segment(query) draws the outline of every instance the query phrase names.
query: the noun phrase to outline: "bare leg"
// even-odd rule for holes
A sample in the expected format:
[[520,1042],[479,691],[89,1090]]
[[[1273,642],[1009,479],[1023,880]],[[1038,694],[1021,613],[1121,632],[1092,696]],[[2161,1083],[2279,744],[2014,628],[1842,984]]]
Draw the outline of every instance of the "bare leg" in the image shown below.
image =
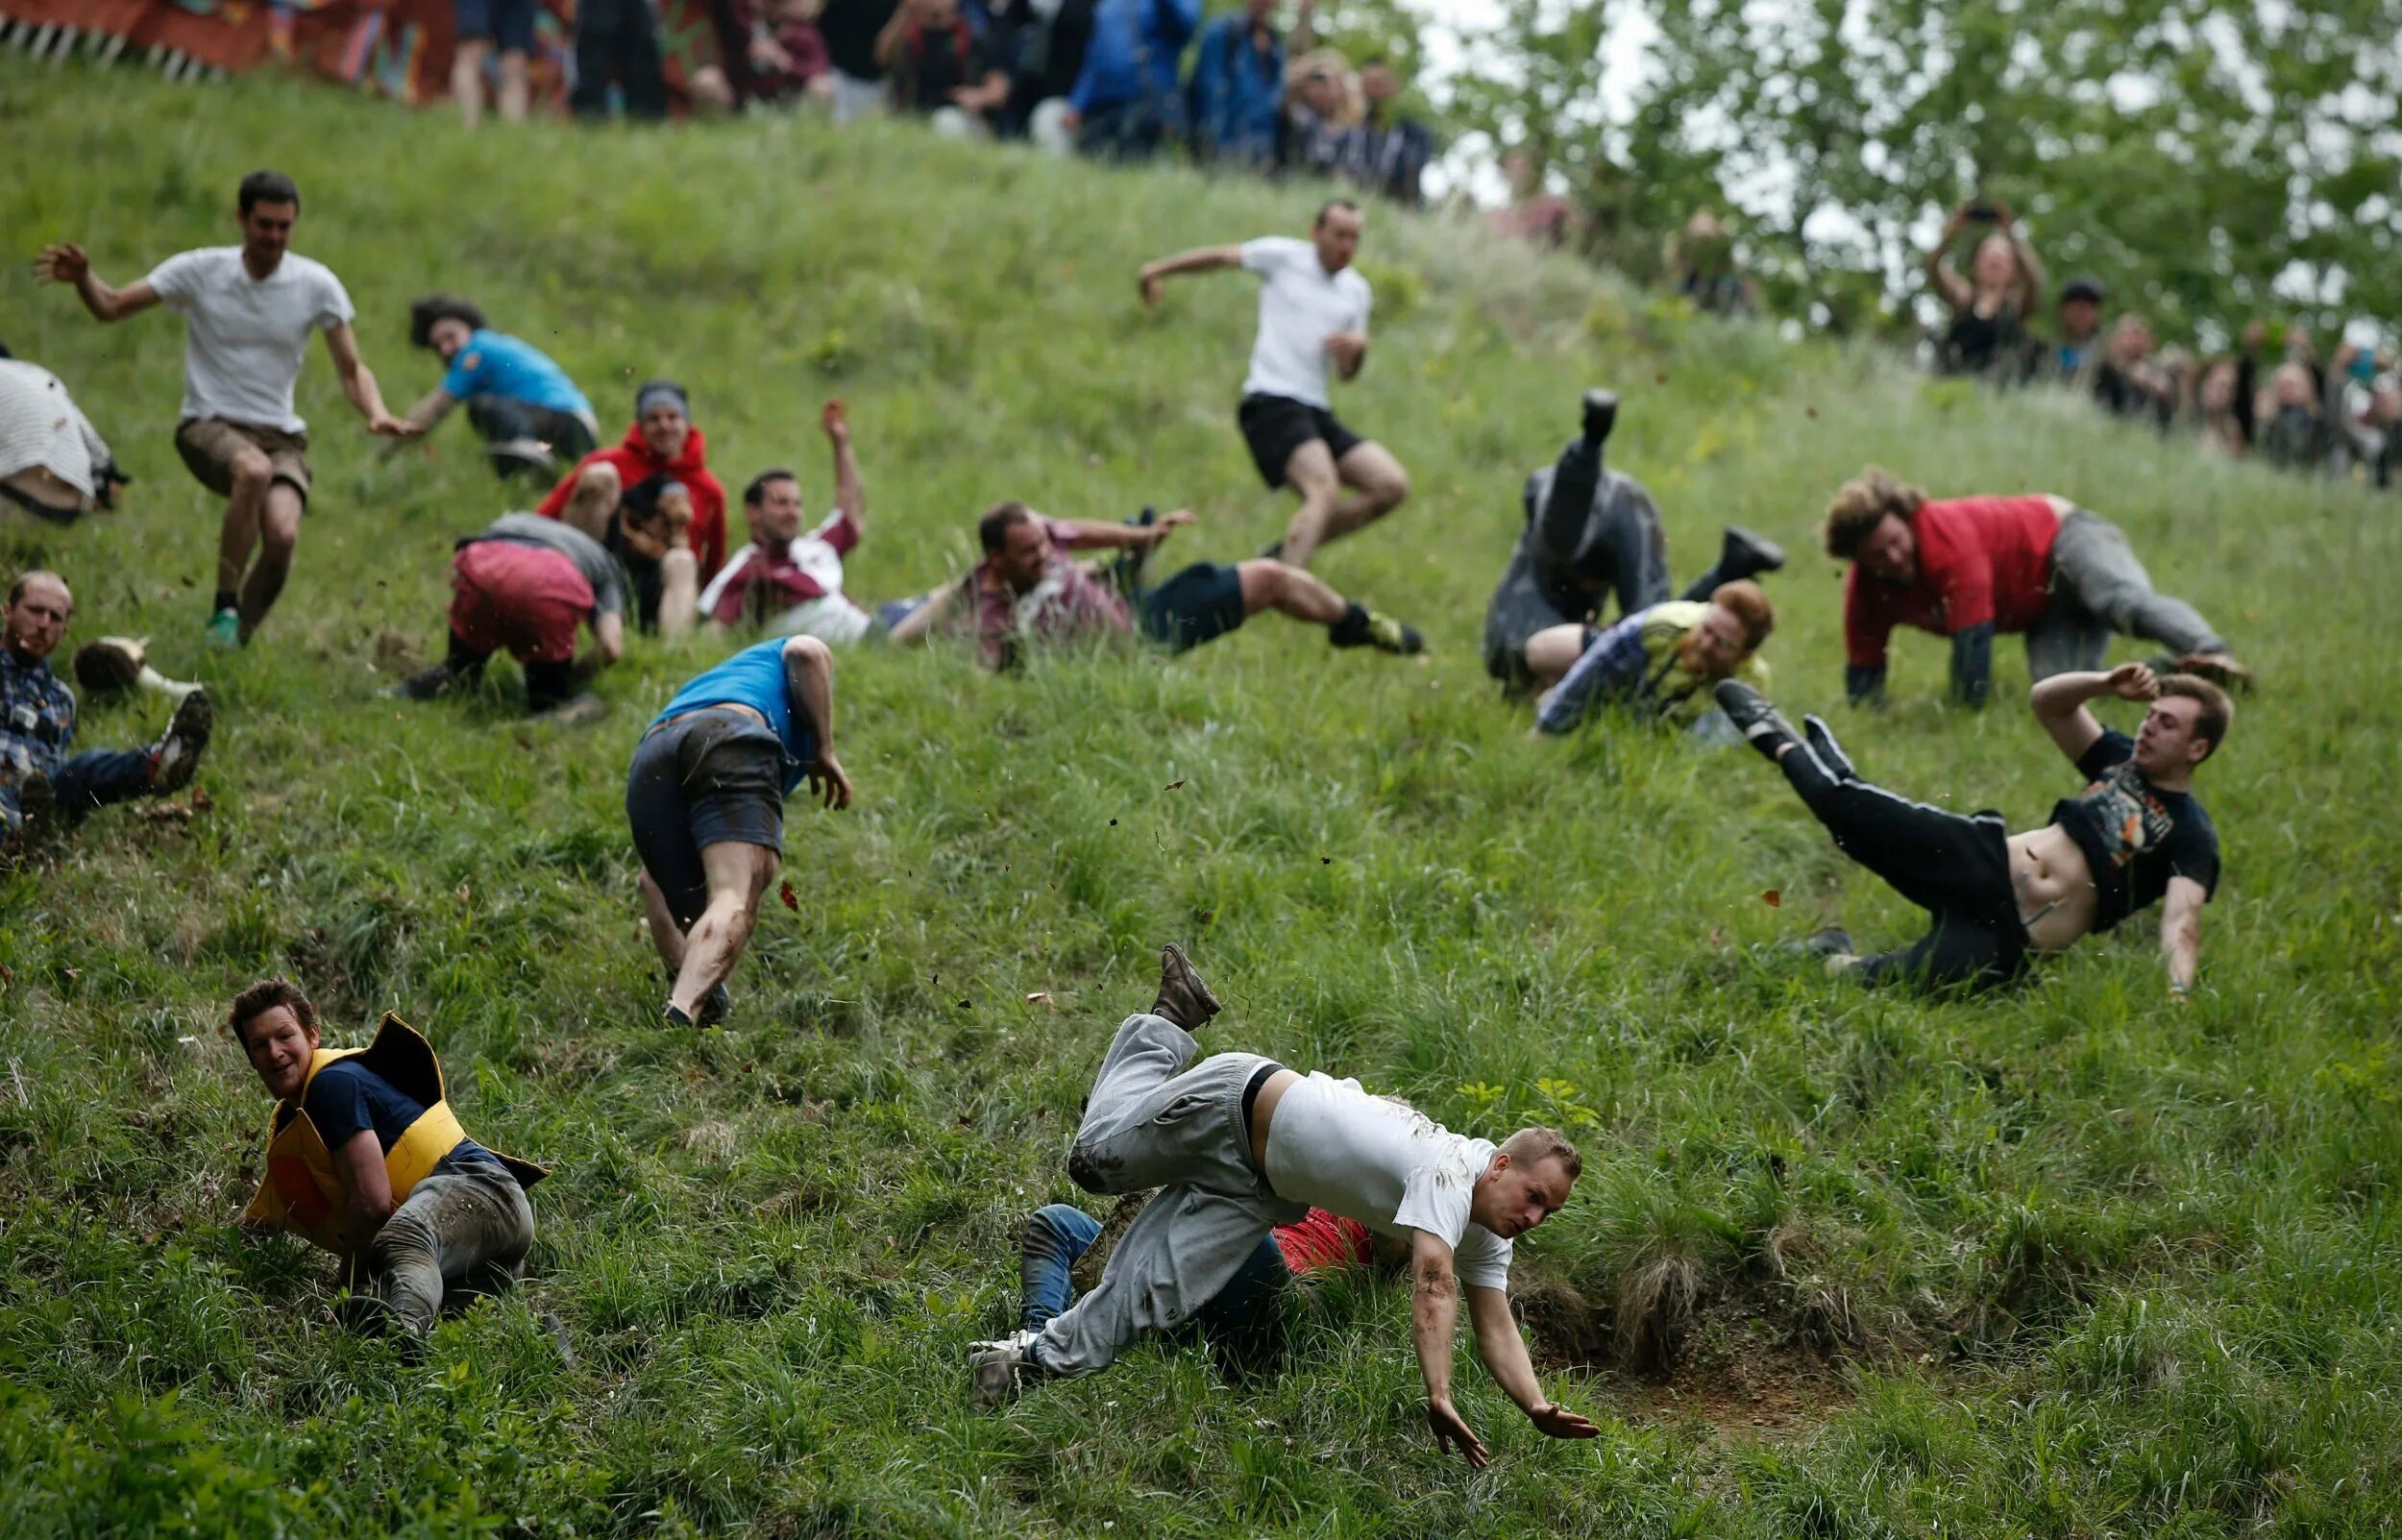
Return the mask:
[[1584,650],[1586,627],[1581,624],[1572,623],[1548,627],[1534,633],[1527,642],[1526,656],[1529,672],[1536,690],[1549,690],[1564,676]]
[[1256,558],[1238,563],[1246,618],[1272,609],[1309,623],[1330,627],[1343,618],[1347,602],[1325,582],[1307,572],[1279,559]]
[[1283,560],[1294,567],[1307,568],[1317,547],[1328,537],[1328,529],[1341,485],[1332,454],[1323,440],[1313,439],[1292,452],[1286,468],[1286,480],[1303,500],[1289,521],[1283,546]]
[[527,116],[529,102],[529,69],[527,54],[520,50],[506,50],[500,55],[499,112],[504,122],[521,122]]
[[605,462],[597,462],[586,466],[578,473],[574,490],[561,511],[562,521],[595,540],[605,543],[610,516],[616,512],[623,490],[620,477],[615,467]]
[[696,1019],[703,998],[729,975],[745,948],[752,931],[760,900],[780,861],[777,853],[767,846],[722,841],[702,847],[700,853],[709,893],[707,906],[689,933],[670,1004]]
[[1388,513],[1408,498],[1411,490],[1407,472],[1392,453],[1373,440],[1357,445],[1336,463],[1340,482],[1354,489],[1336,502],[1328,520],[1324,540],[1331,540],[1352,533]]
[[672,977],[680,971],[686,951],[686,937],[669,910],[663,894],[646,868],[640,875],[638,885],[650,936],[665,966]]
[[239,636],[246,645],[277,601],[287,581],[296,550],[304,509],[300,494],[288,483],[277,482],[269,488],[259,525],[259,556],[241,589]]
[[222,523],[216,587],[221,591],[239,591],[258,537],[260,521],[273,475],[272,465],[266,454],[248,449],[234,458],[231,472],[232,487]]
[[688,635],[697,623],[699,588],[697,553],[687,549],[670,550],[661,560],[662,587],[659,620],[662,640],[672,642]]
[[461,38],[456,41],[451,72],[451,90],[465,126],[472,130],[478,126],[481,113],[483,94],[482,70],[491,46],[488,38]]

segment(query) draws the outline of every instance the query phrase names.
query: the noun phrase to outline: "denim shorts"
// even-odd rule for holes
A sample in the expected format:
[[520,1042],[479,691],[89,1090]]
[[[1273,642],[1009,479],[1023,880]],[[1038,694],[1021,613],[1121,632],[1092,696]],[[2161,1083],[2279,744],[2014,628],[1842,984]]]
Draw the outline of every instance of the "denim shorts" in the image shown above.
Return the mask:
[[462,39],[489,39],[500,52],[530,53],[533,47],[538,0],[455,0],[455,33]]
[[722,707],[692,712],[652,729],[639,745],[629,770],[625,806],[637,851],[679,926],[689,930],[706,907],[707,892],[701,850],[723,842],[761,845],[781,856],[784,747],[772,730],[748,714]]

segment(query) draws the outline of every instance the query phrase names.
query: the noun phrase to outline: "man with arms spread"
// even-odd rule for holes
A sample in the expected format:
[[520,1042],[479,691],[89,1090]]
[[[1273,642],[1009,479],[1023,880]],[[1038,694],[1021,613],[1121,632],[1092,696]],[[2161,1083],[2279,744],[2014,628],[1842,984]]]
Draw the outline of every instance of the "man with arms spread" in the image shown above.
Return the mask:
[[183,693],[164,735],[146,749],[69,752],[77,721],[76,697],[46,662],[61,639],[73,612],[73,597],[59,574],[39,570],[23,573],[11,586],[0,618],[0,844],[27,842],[39,835],[53,815],[71,824],[104,804],[173,794],[190,781],[210,735],[214,715],[207,694],[195,688]]
[[555,361],[523,339],[490,330],[478,306],[456,295],[433,294],[412,303],[410,309],[410,345],[433,352],[447,366],[443,382],[413,406],[405,419],[421,432],[429,430],[463,401],[472,426],[484,441],[497,474],[504,478],[518,473],[556,475],[558,454],[578,461],[597,448],[598,422],[589,403]]
[[[1194,563],[1156,587],[1144,586],[1141,570],[1151,550],[1194,516],[1179,509],[1155,522],[1132,525],[1047,519],[1018,502],[1005,502],[989,511],[978,526],[985,560],[959,582],[944,588],[894,627],[891,640],[903,646],[972,628],[984,664],[999,670],[1016,666],[1024,642],[1057,643],[1127,636],[1139,623],[1144,638],[1176,653],[1188,650],[1239,628],[1250,616],[1271,609],[1327,629],[1330,644],[1338,648],[1368,646],[1395,654],[1417,654],[1424,645],[1416,629],[1345,599],[1313,574],[1279,560],[1262,557],[1235,564]],[[1071,559],[1077,550],[1115,548],[1133,558],[1114,577]]]
[[[1582,396],[1582,432],[1567,446],[1555,465],[1529,476],[1522,494],[1526,524],[1507,570],[1488,605],[1484,645],[1487,671],[1511,693],[1547,688],[1557,680],[1576,652],[1537,670],[1530,662],[1536,635],[1565,626],[1581,629],[1598,623],[1605,599],[1614,590],[1622,621],[1672,599],[1664,535],[1658,511],[1648,491],[1630,477],[1603,469],[1603,448],[1615,421],[1619,402],[1613,392],[1593,389]],[[1722,585],[1781,569],[1785,558],[1781,548],[1747,530],[1729,526],[1724,533],[1720,562],[1683,590],[1684,601],[1706,601]]]
[[1368,281],[1352,265],[1362,229],[1359,206],[1338,198],[1320,208],[1309,241],[1270,236],[1230,246],[1198,249],[1149,263],[1140,270],[1140,288],[1143,303],[1156,306],[1170,276],[1241,267],[1262,279],[1258,329],[1238,419],[1257,468],[1270,489],[1290,485],[1301,499],[1282,544],[1266,552],[1306,570],[1320,545],[1355,531],[1397,507],[1409,495],[1409,477],[1398,460],[1380,444],[1360,438],[1332,414],[1327,379],[1329,361],[1345,382],[1357,378],[1364,362],[1372,297]]
[[242,245],[182,252],[123,289],[110,286],[94,272],[83,248],[68,243],[46,248],[37,265],[41,277],[74,286],[89,313],[106,324],[163,304],[186,320],[185,388],[175,444],[187,468],[210,491],[227,498],[208,643],[222,649],[248,644],[287,582],[311,483],[306,425],[294,411],[294,389],[311,331],[322,331],[345,394],[374,434],[407,437],[422,429],[389,414],[352,332],[353,306],[339,280],[324,265],[287,251],[300,208],[299,189],[280,172],[258,171],[244,178],[237,191]]
[[723,984],[749,940],[760,901],[781,860],[783,799],[805,778],[830,810],[848,807],[852,786],[833,753],[832,660],[824,642],[796,636],[754,645],[689,682],[653,721],[636,750],[627,776],[626,810],[643,868],[640,886],[651,937],[673,982],[662,1018],[676,1025],[714,1026],[731,1008]]
[[[601,545],[569,525],[519,511],[458,542],[452,564],[453,591],[447,659],[395,688],[404,698],[430,699],[458,683],[474,683],[493,651],[506,650],[524,669],[527,709],[542,712],[567,703],[576,685],[617,662],[623,653],[627,583],[617,562]],[[578,660],[575,654],[577,626],[590,625],[594,646]]]
[[812,530],[803,533],[804,501],[797,474],[781,467],[762,472],[745,490],[743,501],[751,540],[733,554],[698,599],[699,610],[719,636],[738,627],[782,635],[810,635],[838,646],[857,642],[873,628],[874,621],[843,592],[844,560],[864,535],[864,491],[843,403],[834,400],[825,403],[821,417],[834,458],[834,512]]
[[[2028,953],[2057,952],[2159,900],[2163,905],[2159,943],[2172,997],[2182,999],[2192,988],[2197,962],[2199,913],[2219,879],[2219,850],[2215,826],[2190,787],[2194,771],[2224,742],[2233,706],[2218,685],[2188,674],[2157,678],[2146,665],[2129,663],[2110,672],[2055,674],[2033,687],[2030,705],[2056,744],[2089,780],[2083,791],[2055,804],[2049,823],[2011,836],[1998,812],[1965,817],[1907,800],[1862,780],[1822,720],[1804,717],[1805,742],[1756,691],[1736,680],[1717,686],[1717,698],[1748,740],[1776,764],[1844,851],[1931,914],[1929,933],[1906,949],[1862,958],[1840,929],[1822,931],[1807,944],[1829,955],[1828,968],[1874,984],[1899,978],[1930,986],[2004,984],[2022,974]],[[2151,702],[2136,739],[2102,727],[2086,703],[2103,697]]]
[[1451,1402],[1453,1340],[1462,1284],[1481,1359],[1539,1430],[1557,1438],[1595,1437],[1598,1428],[1545,1398],[1508,1308],[1510,1243],[1565,1204],[1581,1166],[1579,1153],[1556,1130],[1525,1128],[1499,1146],[1451,1133],[1409,1109],[1317,1072],[1305,1077],[1255,1053],[1220,1053],[1194,1064],[1195,1037],[1220,1006],[1178,946],[1164,947],[1160,995],[1150,1012],[1126,1018],[1104,1060],[1069,1155],[1068,1175],[1089,1191],[1119,1194],[1163,1187],[1121,1239],[1097,1287],[1040,1330],[975,1346],[970,1363],[978,1401],[996,1405],[1026,1376],[1093,1374],[1142,1333],[1177,1328],[1225,1286],[1274,1225],[1301,1220],[1312,1206],[1410,1245],[1413,1328],[1434,1437],[1482,1467],[1486,1451]]
[[1935,501],[1875,466],[1840,490],[1827,510],[1823,538],[1829,556],[1852,563],[1844,592],[1848,694],[1854,702],[1882,700],[1888,636],[1899,623],[1951,637],[1951,698],[1981,707],[1989,691],[1995,632],[2023,633],[2030,673],[2037,682],[2071,670],[2097,670],[2106,658],[2112,632],[2139,636],[2167,646],[2169,656],[2152,660],[2155,672],[2175,670],[2227,685],[2248,687],[2251,675],[2230,654],[2228,646],[2188,603],[2157,593],[2120,530],[2107,521],[2057,496],[1978,497]]
[[246,1226],[286,1229],[344,1259],[346,1283],[369,1289],[354,1299],[355,1321],[373,1328],[393,1327],[418,1340],[430,1332],[448,1291],[496,1293],[517,1279],[532,1238],[532,1217],[525,1190],[547,1174],[542,1168],[491,1151],[467,1137],[448,1103],[441,1071],[427,1039],[394,1016],[385,1015],[371,1045],[351,1051],[322,1048],[316,1011],[302,990],[284,979],[257,982],[237,995],[230,1014],[231,1031],[275,1101],[264,1181],[242,1218]]

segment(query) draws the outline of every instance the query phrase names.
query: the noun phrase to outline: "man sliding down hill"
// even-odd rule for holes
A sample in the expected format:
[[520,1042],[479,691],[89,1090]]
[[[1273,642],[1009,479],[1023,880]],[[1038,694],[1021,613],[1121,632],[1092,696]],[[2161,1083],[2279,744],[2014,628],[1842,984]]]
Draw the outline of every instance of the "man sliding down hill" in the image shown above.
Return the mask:
[[[1314,575],[1274,558],[1255,558],[1231,565],[1195,562],[1156,587],[1144,586],[1141,572],[1150,552],[1175,529],[1192,522],[1190,510],[1176,510],[1153,524],[1118,525],[1047,519],[1018,502],[996,504],[979,524],[979,540],[987,558],[962,580],[939,591],[893,628],[890,640],[898,645],[920,643],[938,634],[972,631],[988,667],[1013,668],[1025,642],[1059,643],[1125,637],[1139,624],[1144,638],[1176,653],[1238,630],[1249,617],[1269,609],[1324,628],[1335,648],[1372,646],[1390,654],[1415,654],[1424,648],[1417,630],[1344,599]],[[1070,560],[1071,551],[1117,548],[1131,558],[1116,575]]]
[[395,1016],[385,1015],[372,1042],[363,1049],[323,1049],[314,1007],[295,985],[277,978],[254,984],[237,996],[230,1013],[230,1028],[266,1089],[277,1099],[266,1154],[267,1176],[242,1217],[245,1224],[285,1229],[344,1259],[347,1282],[368,1290],[355,1297],[356,1322],[372,1328],[392,1327],[418,1340],[430,1332],[449,1292],[496,1293],[516,1279],[532,1240],[532,1218],[525,1188],[545,1178],[543,1168],[495,1153],[467,1137],[447,1101],[442,1072],[428,1041]]
[[1105,1057],[1069,1154],[1068,1174],[1089,1192],[1121,1194],[1162,1187],[1119,1242],[1096,1288],[1041,1328],[975,1346],[971,1358],[974,1397],[986,1406],[1004,1402],[1026,1377],[1089,1375],[1106,1367],[1140,1334],[1178,1328],[1222,1290],[1273,1226],[1301,1219],[1312,1205],[1411,1246],[1413,1336],[1437,1445],[1454,1446],[1476,1467],[1487,1462],[1484,1447],[1452,1404],[1453,1336],[1463,1284],[1480,1357],[1538,1430],[1556,1438],[1595,1437],[1597,1427],[1545,1398],[1510,1312],[1507,1288],[1512,1241],[1563,1206],[1581,1168],[1579,1154],[1556,1130],[1525,1128],[1499,1146],[1451,1133],[1414,1112],[1317,1072],[1305,1077],[1255,1053],[1220,1053],[1194,1064],[1197,1033],[1221,1008],[1179,947],[1164,947],[1160,994],[1151,1011],[1125,1019]]
[[[2165,899],[2159,940],[2172,998],[2187,995],[2197,964],[2199,914],[2219,879],[2219,849],[2214,824],[2190,789],[2192,774],[2226,739],[2233,708],[2217,685],[2188,674],[2157,679],[2147,666],[2128,663],[2111,672],[2056,674],[2034,686],[2030,705],[2054,741],[2089,781],[2081,792],[2057,803],[2044,827],[2009,836],[1999,813],[1961,816],[1911,801],[1861,780],[1823,721],[1804,717],[1805,742],[1754,689],[1735,680],[1718,685],[1717,699],[1750,743],[1776,763],[1842,850],[1930,913],[1932,927],[1906,950],[1854,957],[1848,934],[1832,929],[1810,939],[1810,948],[1829,953],[1829,968],[1874,984],[1898,979],[1931,986],[1994,987],[2020,977],[2028,954],[2060,951],[2089,933],[2108,931],[2137,910]],[[2103,696],[2152,702],[2136,739],[2102,727],[2086,703]]]

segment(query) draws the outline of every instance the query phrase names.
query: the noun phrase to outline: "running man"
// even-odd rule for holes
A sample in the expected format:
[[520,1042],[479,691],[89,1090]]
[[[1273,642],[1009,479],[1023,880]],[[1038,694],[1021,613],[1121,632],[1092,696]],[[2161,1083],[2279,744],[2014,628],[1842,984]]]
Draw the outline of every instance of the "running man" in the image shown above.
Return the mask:
[[[2217,684],[2184,673],[2158,678],[2145,664],[2128,663],[2112,671],[2056,673],[2034,686],[2029,703],[2056,745],[2088,780],[2082,791],[2056,803],[2047,825],[2011,836],[1998,812],[1966,817],[1913,802],[1861,780],[1824,721],[1811,715],[1799,735],[1756,691],[1736,680],[1717,686],[1717,698],[1748,741],[1775,763],[1843,850],[1930,914],[1931,929],[1907,948],[1861,958],[1837,927],[1811,937],[1807,949],[1828,954],[1828,969],[1874,984],[1899,979],[1930,987],[1992,988],[2021,977],[2030,953],[2059,952],[2088,934],[2106,932],[2139,910],[2161,902],[2160,947],[2171,997],[2182,1000],[2193,987],[2198,957],[2200,910],[2218,887],[2220,866],[2216,825],[2190,788],[2194,773],[2226,739],[2233,707]],[[2136,738],[2101,726],[2087,703],[2105,697],[2151,703]]]
[[[1583,393],[1581,430],[1551,467],[1530,474],[1521,494],[1526,526],[1488,607],[1483,649],[1488,672],[1512,696],[1556,684],[1566,665],[1556,654],[1538,671],[1529,661],[1533,640],[1540,632],[1597,624],[1606,599],[1614,592],[1622,621],[1672,599],[1664,531],[1657,507],[1640,481],[1603,467],[1603,452],[1619,409],[1615,393],[1597,389]],[[1746,529],[1725,529],[1719,562],[1683,590],[1683,601],[1705,601],[1724,585],[1779,570],[1786,559],[1781,548]]]
[[2145,638],[2169,649],[2150,664],[2156,674],[2176,672],[2248,690],[2252,675],[2231,656],[2228,645],[2186,601],[2157,594],[2122,532],[2108,521],[2057,496],[1975,497],[1937,501],[1873,466],[1839,491],[1827,509],[1823,534],[1827,554],[1851,563],[1844,596],[1848,695],[1854,703],[1880,701],[1885,691],[1888,635],[1900,623],[1951,638],[1950,695],[1954,702],[1981,708],[1989,693],[1994,634],[2023,633],[2030,675],[2039,682],[2065,672],[2101,669],[2113,632]]
[[534,1234],[526,1189],[548,1175],[544,1168],[496,1153],[467,1137],[448,1103],[441,1069],[427,1039],[390,1014],[365,1049],[322,1048],[317,1013],[302,990],[281,978],[255,983],[236,997],[230,1012],[231,1031],[276,1105],[265,1157],[266,1177],[241,1219],[246,1228],[282,1228],[342,1259],[346,1282],[364,1290],[351,1300],[353,1322],[374,1331],[391,1327],[419,1341],[430,1332],[447,1297],[498,1293],[517,1279]]
[[[460,684],[474,685],[493,652],[506,650],[523,669],[527,710],[542,713],[567,704],[579,685],[621,659],[624,650],[627,582],[617,561],[600,543],[566,524],[527,512],[514,512],[457,543],[452,562],[453,596],[450,615],[447,659],[394,687],[391,693],[405,699],[430,699]],[[578,659],[575,646],[578,626],[590,626],[594,645]]]
[[1720,681],[1739,676],[1765,687],[1768,669],[1755,654],[1774,629],[1775,614],[1761,588],[1747,579],[1721,584],[1705,600],[1680,599],[1658,602],[1624,618],[1605,629],[1572,623],[1534,633],[1526,650],[1531,680],[1545,691],[1538,702],[1536,727],[1540,735],[1565,734],[1581,724],[1596,704],[1618,704],[1653,721],[1688,728],[1716,714],[1709,691]]
[[[985,560],[959,581],[938,591],[893,628],[890,639],[900,646],[920,643],[935,635],[972,630],[985,665],[1006,671],[1021,662],[1023,646],[1125,637],[1139,624],[1143,638],[1176,654],[1237,630],[1252,616],[1270,609],[1326,629],[1332,647],[1371,646],[1394,655],[1422,652],[1424,640],[1414,628],[1344,599],[1313,574],[1281,560],[1262,557],[1233,564],[1192,563],[1154,588],[1142,581],[1148,555],[1175,530],[1194,521],[1190,510],[1176,510],[1151,523],[1116,524],[1048,519],[1018,502],[1003,502],[989,511],[978,526]],[[1125,553],[1115,572],[1074,561],[1076,551],[1113,549]]]
[[353,336],[351,299],[330,268],[288,251],[301,197],[291,179],[272,170],[246,175],[236,193],[242,245],[188,251],[167,258],[143,279],[118,289],[99,278],[80,245],[47,247],[36,263],[38,277],[74,286],[86,309],[103,324],[119,321],[162,304],[186,318],[185,384],[175,446],[196,480],[227,500],[207,644],[219,649],[246,646],[278,599],[289,576],[311,485],[306,425],[294,409],[294,390],[310,333],[321,330],[345,394],[373,434],[410,437],[423,428],[390,414]]
[[844,561],[864,535],[865,497],[843,402],[826,402],[820,418],[834,458],[834,512],[813,529],[803,532],[804,500],[797,473],[781,467],[761,472],[745,490],[742,501],[751,541],[734,552],[697,601],[714,635],[724,635],[736,627],[780,635],[811,635],[837,646],[853,644],[869,634],[877,623],[843,592]]
[[1353,532],[1398,507],[1410,493],[1407,473],[1389,450],[1350,430],[1330,409],[1328,364],[1345,383],[1357,378],[1366,358],[1372,295],[1369,282],[1353,265],[1363,219],[1357,204],[1336,198],[1318,209],[1309,241],[1269,235],[1235,245],[1197,249],[1148,263],[1140,272],[1140,293],[1146,306],[1158,304],[1168,277],[1241,267],[1261,277],[1259,322],[1238,420],[1258,470],[1270,490],[1290,486],[1301,500],[1283,541],[1264,553],[1307,570],[1320,545]]
[[625,807],[643,868],[640,884],[649,928],[673,982],[662,1018],[678,1026],[714,1026],[732,1009],[724,983],[748,943],[761,899],[781,860],[784,799],[805,778],[829,810],[848,807],[853,788],[833,751],[832,656],[824,643],[813,637],[770,640],[748,648],[686,684],[647,730],[630,765]]
[[470,423],[482,439],[497,475],[504,480],[515,475],[555,477],[560,455],[576,462],[597,449],[599,423],[588,401],[552,358],[521,338],[490,330],[479,307],[463,297],[437,292],[410,305],[410,345],[430,351],[447,366],[443,381],[411,408],[405,419],[420,432],[430,431],[453,407],[465,403]]
[[1484,1447],[1455,1407],[1449,1388],[1458,1309],[1463,1285],[1479,1355],[1496,1381],[1548,1436],[1592,1438],[1599,1429],[1545,1397],[1510,1311],[1507,1286],[1512,1242],[1564,1205],[1581,1171],[1581,1156],[1556,1130],[1524,1128],[1500,1145],[1453,1134],[1409,1109],[1318,1072],[1305,1077],[1255,1053],[1222,1052],[1194,1064],[1197,1033],[1221,1008],[1180,948],[1163,948],[1161,990],[1152,1010],[1123,1021],[1102,1064],[1069,1154],[1068,1173],[1085,1190],[1115,1195],[1163,1187],[1120,1240],[1096,1288],[1044,1325],[971,1350],[973,1396],[985,1406],[1006,1401],[1025,1377],[1090,1375],[1106,1367],[1140,1334],[1178,1328],[1221,1292],[1274,1226],[1302,1219],[1312,1206],[1409,1244],[1411,1256],[1413,1338],[1428,1397],[1428,1421],[1438,1446],[1456,1447],[1475,1467],[1487,1463]]

